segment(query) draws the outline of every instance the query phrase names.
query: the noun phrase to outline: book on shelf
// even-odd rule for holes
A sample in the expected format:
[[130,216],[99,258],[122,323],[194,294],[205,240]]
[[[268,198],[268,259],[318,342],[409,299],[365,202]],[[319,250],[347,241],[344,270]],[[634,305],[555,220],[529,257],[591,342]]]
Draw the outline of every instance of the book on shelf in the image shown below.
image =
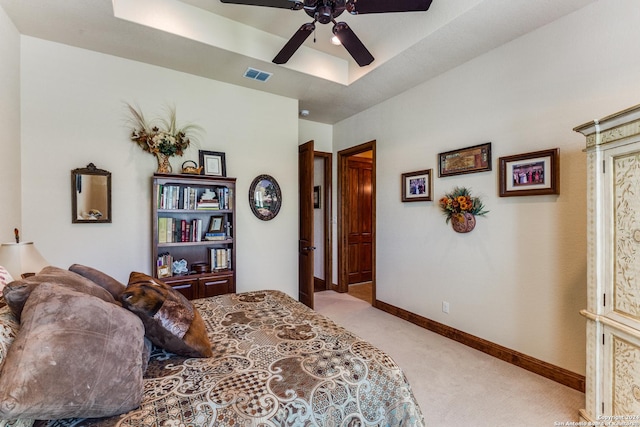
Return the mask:
[[226,233],[222,232],[206,232],[205,235],[204,239],[208,241],[214,241],[225,240],[228,238],[227,237]]
[[212,271],[226,270],[232,268],[232,254],[230,248],[210,248],[210,263]]
[[203,239],[203,220],[200,218],[189,220],[180,220],[170,217],[158,217],[158,243],[172,243],[201,242]]
[[198,242],[202,241],[203,229],[202,230],[203,224],[203,223],[202,219],[198,218],[193,220],[192,235],[192,241]]
[[195,210],[196,208],[197,192],[197,188],[188,186],[183,188],[182,208],[188,210]]
[[166,243],[167,241],[167,232],[166,234],[167,222],[168,218],[164,217],[159,217],[158,220],[158,242],[161,243]]
[[233,189],[222,186],[200,187],[184,186],[169,184],[159,184],[156,189],[157,208],[164,210],[172,210],[176,209],[189,210],[223,209],[224,210],[233,209]]
[[174,232],[175,234],[175,219],[170,217],[158,217],[158,243],[171,243],[175,241]]
[[160,201],[160,209],[178,209],[179,205],[180,187],[176,185],[163,185]]
[[207,210],[205,209],[214,210],[218,210],[220,209],[220,205],[218,203],[214,203],[200,202],[202,203],[198,203],[197,208],[199,210]]

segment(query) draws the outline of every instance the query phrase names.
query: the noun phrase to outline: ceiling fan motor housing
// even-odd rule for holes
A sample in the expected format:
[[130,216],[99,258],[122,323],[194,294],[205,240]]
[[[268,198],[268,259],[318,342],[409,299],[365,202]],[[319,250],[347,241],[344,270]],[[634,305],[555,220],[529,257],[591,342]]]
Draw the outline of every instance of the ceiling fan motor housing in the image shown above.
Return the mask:
[[346,0],[304,0],[304,9],[307,14],[315,20],[322,24],[326,24],[333,21],[333,19],[343,13],[346,7]]

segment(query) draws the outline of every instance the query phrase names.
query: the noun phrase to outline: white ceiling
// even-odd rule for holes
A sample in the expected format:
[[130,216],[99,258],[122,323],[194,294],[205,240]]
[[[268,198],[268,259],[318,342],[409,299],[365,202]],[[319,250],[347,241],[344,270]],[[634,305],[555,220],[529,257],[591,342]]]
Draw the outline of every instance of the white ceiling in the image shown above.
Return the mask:
[[[300,109],[310,110],[308,120],[333,124],[413,87],[484,53],[597,0],[434,0],[427,12],[356,15],[343,14],[336,20],[347,22],[376,59],[370,66],[359,68],[343,48],[329,44],[332,25],[316,24],[315,40],[313,34],[283,67],[270,62],[301,24],[312,21],[305,12],[254,6],[224,4],[217,0],[0,0],[0,4],[22,34],[122,57],[297,99]],[[258,82],[242,77],[248,66],[274,74],[266,83]]]

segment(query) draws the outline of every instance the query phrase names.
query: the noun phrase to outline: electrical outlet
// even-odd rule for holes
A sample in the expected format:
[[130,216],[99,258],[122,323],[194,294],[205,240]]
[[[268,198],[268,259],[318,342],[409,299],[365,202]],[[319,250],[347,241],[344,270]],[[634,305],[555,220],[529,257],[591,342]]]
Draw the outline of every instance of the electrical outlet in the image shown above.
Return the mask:
[[442,304],[442,311],[447,314],[449,313],[449,303],[445,301],[443,301]]

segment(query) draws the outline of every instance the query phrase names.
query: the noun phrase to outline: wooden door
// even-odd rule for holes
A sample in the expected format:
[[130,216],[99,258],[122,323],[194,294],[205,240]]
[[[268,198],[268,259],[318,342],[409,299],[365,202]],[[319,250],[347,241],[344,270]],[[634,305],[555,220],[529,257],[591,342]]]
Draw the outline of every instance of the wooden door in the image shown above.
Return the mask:
[[314,238],[313,209],[313,187],[314,165],[314,147],[313,140],[299,146],[299,301],[313,309],[314,277],[314,263],[313,248]]
[[355,157],[349,157],[347,161],[348,208],[347,228],[348,284],[372,281],[372,276],[373,231],[372,210],[372,162],[371,158]]

